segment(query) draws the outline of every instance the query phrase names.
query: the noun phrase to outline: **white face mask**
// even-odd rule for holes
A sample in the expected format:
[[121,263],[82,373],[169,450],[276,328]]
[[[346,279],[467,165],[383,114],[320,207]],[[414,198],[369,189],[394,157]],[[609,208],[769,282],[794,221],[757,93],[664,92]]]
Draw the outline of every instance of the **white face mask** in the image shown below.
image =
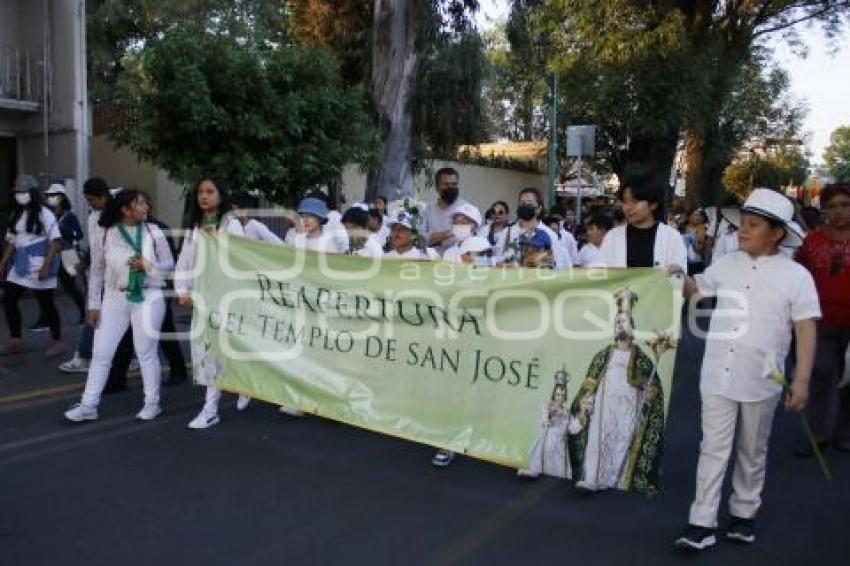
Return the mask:
[[57,207],[61,202],[61,196],[55,195],[51,195],[46,197],[46,204],[51,207]]
[[467,239],[472,236],[474,226],[467,224],[455,224],[452,228],[453,235],[457,241],[461,242]]
[[23,207],[28,205],[31,201],[31,197],[30,193],[26,192],[17,192],[13,194],[18,205]]

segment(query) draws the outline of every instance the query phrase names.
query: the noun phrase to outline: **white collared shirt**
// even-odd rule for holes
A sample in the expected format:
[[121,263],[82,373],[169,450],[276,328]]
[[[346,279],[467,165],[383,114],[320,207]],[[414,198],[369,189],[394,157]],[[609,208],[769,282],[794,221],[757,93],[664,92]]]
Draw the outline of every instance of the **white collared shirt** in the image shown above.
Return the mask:
[[701,392],[705,395],[718,395],[740,402],[753,402],[765,400],[781,393],[781,387],[768,378],[764,365],[769,356],[773,356],[773,366],[783,372],[791,341],[793,322],[821,317],[816,287],[810,273],[801,265],[781,254],[753,258],[745,252],[739,251],[720,258],[703,273],[695,277],[700,294],[708,296],[717,294],[717,305],[711,320],[701,375]]

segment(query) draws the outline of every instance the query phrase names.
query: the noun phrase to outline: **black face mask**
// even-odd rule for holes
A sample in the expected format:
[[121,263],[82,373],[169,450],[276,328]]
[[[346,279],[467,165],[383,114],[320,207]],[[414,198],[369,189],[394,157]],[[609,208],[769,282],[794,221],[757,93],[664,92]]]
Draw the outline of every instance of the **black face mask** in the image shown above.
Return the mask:
[[459,196],[459,187],[450,187],[441,191],[441,197],[443,201],[450,205],[454,204]]
[[527,204],[521,204],[517,210],[517,214],[518,218],[524,221],[532,220],[536,216],[537,212],[537,207],[533,205]]

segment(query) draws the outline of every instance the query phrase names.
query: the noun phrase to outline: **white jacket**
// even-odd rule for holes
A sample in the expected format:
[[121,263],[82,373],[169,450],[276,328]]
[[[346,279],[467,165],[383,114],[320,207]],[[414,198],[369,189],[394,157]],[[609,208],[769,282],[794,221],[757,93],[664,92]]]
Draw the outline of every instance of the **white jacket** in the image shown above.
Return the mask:
[[[687,250],[682,235],[677,231],[663,223],[659,223],[654,246],[654,266],[663,268],[672,265],[677,265],[687,272]],[[626,225],[614,228],[607,233],[601,246],[599,258],[599,263],[612,268],[625,268],[627,259],[626,240]]]

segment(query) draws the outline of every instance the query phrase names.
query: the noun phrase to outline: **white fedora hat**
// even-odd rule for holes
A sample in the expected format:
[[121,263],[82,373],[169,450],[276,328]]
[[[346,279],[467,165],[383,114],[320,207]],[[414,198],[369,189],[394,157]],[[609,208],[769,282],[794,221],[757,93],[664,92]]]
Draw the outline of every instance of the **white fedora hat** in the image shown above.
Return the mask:
[[785,228],[786,236],[778,244],[784,247],[799,247],[802,243],[806,232],[793,220],[794,214],[794,207],[791,201],[779,192],[765,188],[755,188],[739,210],[724,210],[724,217],[736,227],[740,227],[740,213],[754,214],[781,224]]

